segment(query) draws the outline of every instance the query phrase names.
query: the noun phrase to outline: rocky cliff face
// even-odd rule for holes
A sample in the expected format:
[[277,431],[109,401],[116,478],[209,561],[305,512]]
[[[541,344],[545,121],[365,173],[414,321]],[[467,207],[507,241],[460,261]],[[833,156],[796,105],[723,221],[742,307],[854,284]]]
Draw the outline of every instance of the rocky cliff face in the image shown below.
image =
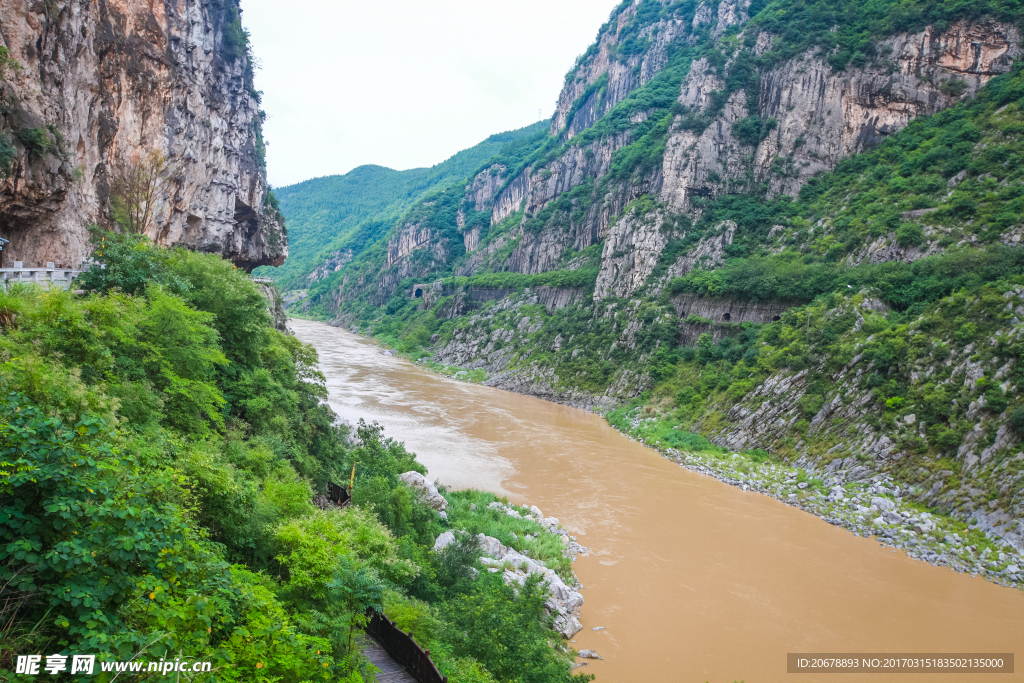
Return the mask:
[[[489,385],[586,408],[612,408],[634,400],[632,429],[668,451],[689,448],[688,429],[729,450],[762,449],[828,483],[897,481],[910,500],[941,509],[970,527],[1024,548],[1020,442],[1024,437],[1024,398],[1020,391],[1024,184],[1017,160],[1024,146],[1023,77],[1012,67],[1022,51],[1015,17],[956,17],[898,34],[879,35],[861,52],[853,50],[846,23],[807,41],[764,29],[807,7],[781,0],[757,13],[744,1],[674,3],[645,0],[621,6],[567,78],[548,137],[527,153],[494,158],[453,195],[432,197],[391,230],[376,262],[363,264],[324,307],[342,322],[400,337],[420,324],[429,327],[433,362],[469,369]],[[803,481],[786,500],[822,501],[824,492]],[[410,300],[409,283],[438,283],[438,295]],[[890,515],[853,527],[865,534],[871,524],[907,523],[890,509]]]
[[[972,22],[963,20],[940,32],[934,26],[915,34],[901,34],[879,41],[878,54],[887,55],[868,65],[837,72],[811,52],[784,63],[762,75],[757,111],[748,111],[744,92],[734,92],[710,125],[701,131],[678,127],[668,139],[662,170],[664,181],[659,196],[675,210],[689,211],[694,197],[716,197],[745,188],[749,181],[768,184],[768,195],[796,194],[809,176],[833,168],[840,159],[864,150],[904,127],[912,118],[937,112],[973,95],[989,78],[1009,71],[1020,50],[1020,33],[1013,25],[989,21]],[[696,112],[714,111],[714,93],[725,89],[724,79],[703,59],[693,63],[678,102]],[[756,145],[736,134],[735,125],[753,114],[772,128]],[[772,37],[760,35],[756,50],[768,50]]]
[[[495,159],[471,178],[447,215],[427,201],[390,232],[383,262],[348,279],[325,306],[330,312],[363,295],[381,305],[410,277],[424,282],[449,274],[464,276],[504,272],[536,277],[553,271],[598,270],[587,315],[597,318],[602,306],[627,298],[634,313],[661,296],[671,281],[697,270],[712,271],[745,249],[740,227],[732,220],[703,225],[704,206],[726,196],[747,194],[763,200],[797,193],[812,175],[833,169],[842,159],[868,150],[902,129],[915,117],[931,114],[973,97],[990,78],[1008,72],[1021,50],[1017,26],[981,17],[877,38],[867,58],[836,67],[814,48],[779,58],[778,38],[750,22],[747,0],[723,0],[687,5],[648,0],[620,7],[566,79],[552,121],[549,140],[532,155],[515,159]],[[792,304],[776,301],[748,308],[730,300],[675,299],[675,312],[676,342],[692,342],[705,330],[716,339],[736,333],[728,324],[771,322]],[[897,237],[894,225],[842,257],[849,264],[915,260],[941,252],[950,239],[926,225],[920,240]],[[530,347],[531,341],[470,333],[463,327],[459,337],[440,352],[447,361],[503,372],[512,355]],[[767,254],[778,255],[834,228],[827,216],[805,230],[778,225],[759,237]],[[616,348],[635,348],[635,329],[616,323],[615,334],[590,351],[602,357]],[[468,290],[444,305],[443,318],[452,319],[473,310]],[[619,371],[604,396],[622,399],[639,390]],[[551,375],[561,388],[540,393],[562,396],[573,381]]]
[[[559,96],[556,111],[552,119],[551,134],[568,139],[592,125],[632,91],[648,82],[667,65],[669,49],[680,40],[692,43],[703,29],[718,37],[730,26],[746,21],[749,0],[723,0],[717,3],[702,2],[691,21],[681,14],[647,23],[637,12],[659,11],[653,2],[642,8],[639,3],[631,4],[616,15],[603,27],[596,43],[571,71]],[[669,0],[659,0],[659,6],[670,5]]]
[[87,226],[111,223],[111,180],[117,170],[156,151],[166,158],[166,184],[155,199],[147,233],[155,242],[222,254],[247,271],[259,265],[281,265],[288,252],[282,219],[263,208],[267,187],[262,158],[261,119],[236,1],[163,0],[11,1],[0,4],[0,37],[22,70],[7,69],[0,84],[5,102],[0,125],[13,157],[7,177],[0,184],[0,235],[12,240],[4,258],[30,263],[57,262],[77,266],[89,253]]
[[[482,249],[479,229],[467,229],[464,238],[466,252],[477,252],[456,268],[462,276],[490,269],[534,274],[564,267],[563,256],[603,242],[602,262],[595,297],[630,296],[645,286],[659,288],[665,282],[647,282],[673,234],[657,213],[640,220],[622,213],[630,201],[644,194],[655,196],[672,213],[700,217],[693,198],[705,200],[764,186],[767,196],[795,195],[811,175],[833,168],[842,158],[864,151],[904,127],[914,117],[931,114],[972,96],[990,77],[1007,72],[1020,52],[1018,29],[1008,23],[963,20],[941,31],[931,27],[919,33],[891,36],[879,42],[876,61],[838,72],[810,51],[762,73],[755,109],[742,88],[720,102],[731,63],[715,66],[706,58],[695,59],[682,83],[677,101],[683,112],[671,121],[660,166],[625,180],[607,181],[615,155],[638,140],[632,130],[598,136],[593,142],[570,146],[548,163],[530,165],[506,183],[506,166],[496,165],[482,171],[467,188],[467,206],[478,212],[490,208],[492,227],[522,209],[524,224],[589,182],[595,188],[572,203],[586,208],[582,214],[554,215],[541,230],[514,230]],[[701,30],[718,36],[729,26],[747,21],[746,4],[724,0],[715,6],[702,4],[689,24],[673,18],[648,24],[637,34],[649,43],[644,53],[623,59],[621,38],[629,32],[635,9],[626,9],[602,32],[595,50],[576,67],[563,89],[551,130],[568,140],[586,129],[664,66],[666,46],[693,38]],[[698,261],[710,267],[722,261],[722,247],[731,242],[731,235],[723,242],[698,244],[671,266],[670,276],[686,275]],[[870,251],[870,259],[905,260],[889,239]],[[773,36],[758,33],[752,52],[759,55],[771,51]],[[632,124],[643,126],[647,115],[641,110],[630,117]],[[695,128],[691,121],[708,116],[710,122]],[[752,122],[760,127],[752,141],[749,130]],[[510,256],[502,248],[515,243]]]

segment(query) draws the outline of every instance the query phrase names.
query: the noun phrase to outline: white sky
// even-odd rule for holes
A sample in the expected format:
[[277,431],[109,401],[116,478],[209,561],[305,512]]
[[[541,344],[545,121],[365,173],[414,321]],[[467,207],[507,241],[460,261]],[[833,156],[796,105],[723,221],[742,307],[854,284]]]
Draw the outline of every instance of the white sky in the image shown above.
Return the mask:
[[256,73],[256,87],[264,91],[269,180],[279,187],[317,176],[345,173],[361,164],[376,164],[401,169],[429,166],[479,142],[491,134],[528,125],[553,113],[564,75],[592,41],[618,0],[360,0],[242,0],[244,26],[250,30],[253,48],[261,67]]

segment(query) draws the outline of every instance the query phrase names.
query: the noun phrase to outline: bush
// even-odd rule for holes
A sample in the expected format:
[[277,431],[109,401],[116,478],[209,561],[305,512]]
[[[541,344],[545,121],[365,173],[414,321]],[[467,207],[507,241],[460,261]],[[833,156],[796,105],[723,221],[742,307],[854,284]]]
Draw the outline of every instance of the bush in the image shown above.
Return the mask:
[[736,122],[733,126],[733,134],[743,145],[757,146],[777,125],[777,121],[773,118],[762,121],[760,117],[756,115],[752,115]]
[[29,151],[41,156],[54,152],[60,152],[59,141],[49,129],[45,127],[27,127],[17,130],[15,135]]
[[924,238],[922,229],[919,225],[911,223],[904,223],[898,228],[896,233],[898,242],[900,245],[909,247],[918,245],[922,242]]
[[[402,618],[437,643],[437,660],[448,675],[464,675],[466,681],[496,682],[488,666],[537,682],[571,680],[568,656],[552,647],[547,617],[509,591],[493,594],[505,621],[518,625],[515,665],[495,655],[486,663],[456,648],[452,599],[484,595],[487,581],[469,571],[479,555],[471,535],[444,554],[430,551],[443,521],[397,478],[403,471],[426,471],[401,444],[384,437],[381,426],[359,423],[357,443],[346,444],[347,429],[335,426],[313,350],[270,327],[264,300],[248,277],[217,256],[158,248],[139,236],[109,235],[98,239],[106,265],[87,274],[100,292],[82,297],[60,289],[12,288],[0,294],[0,470],[0,581],[32,598],[5,612],[0,679],[15,653],[45,651],[61,640],[68,649],[126,659],[148,647],[148,654],[214,662],[216,681],[253,680],[253,674],[287,682],[327,678],[352,683],[363,681],[353,637],[366,621],[366,609],[381,607],[383,590],[432,600],[430,608],[407,597],[390,601],[405,606]],[[568,577],[560,539],[529,519],[498,518],[492,509],[469,513],[465,503],[461,520],[512,544],[511,529],[551,567]],[[312,503],[329,482],[347,482],[355,466],[354,506],[324,512]],[[468,492],[451,495],[450,521],[460,518],[458,496],[486,496]],[[466,613],[459,622],[486,629],[486,617]]]
[[676,430],[670,430],[661,440],[671,447],[681,450],[690,451],[704,451],[716,448],[706,438],[698,434]]
[[249,33],[242,27],[239,8],[235,0],[225,0],[224,5],[224,21],[222,29],[222,55],[226,61],[232,62],[246,55],[249,43]]
[[1016,407],[1008,414],[1008,423],[1013,430],[1019,435],[1024,435],[1024,408]]
[[0,135],[0,180],[8,178],[13,172],[14,161],[17,156],[17,151],[8,135]]
[[155,246],[146,236],[106,232],[94,227],[91,231],[94,247],[93,258],[99,262],[80,275],[77,282],[82,289],[106,293],[115,289],[132,296],[139,296],[151,285],[160,285],[174,295],[182,296],[192,288],[189,281],[175,272],[169,265],[172,252]]

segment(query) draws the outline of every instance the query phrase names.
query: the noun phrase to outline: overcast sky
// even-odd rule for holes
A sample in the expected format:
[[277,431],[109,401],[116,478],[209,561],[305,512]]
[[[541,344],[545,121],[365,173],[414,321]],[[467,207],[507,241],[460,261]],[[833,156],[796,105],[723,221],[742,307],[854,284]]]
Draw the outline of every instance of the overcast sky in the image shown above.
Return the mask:
[[593,40],[601,24],[605,22],[618,0],[388,0],[242,0],[243,23],[250,32],[254,51],[261,66],[256,73],[256,87],[264,91],[269,180],[279,187],[317,176],[344,173],[361,164],[377,164],[399,169],[431,166],[497,132],[518,128],[551,116],[565,74]]

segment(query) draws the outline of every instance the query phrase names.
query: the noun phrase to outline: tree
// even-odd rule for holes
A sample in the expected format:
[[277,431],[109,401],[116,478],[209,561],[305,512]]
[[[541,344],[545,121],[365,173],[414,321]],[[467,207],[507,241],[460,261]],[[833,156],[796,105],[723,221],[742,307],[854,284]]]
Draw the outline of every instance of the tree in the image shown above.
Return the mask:
[[110,179],[112,219],[127,231],[133,234],[147,234],[152,223],[157,202],[169,185],[176,169],[161,150],[152,150],[144,154],[136,152],[119,166],[115,166]]

